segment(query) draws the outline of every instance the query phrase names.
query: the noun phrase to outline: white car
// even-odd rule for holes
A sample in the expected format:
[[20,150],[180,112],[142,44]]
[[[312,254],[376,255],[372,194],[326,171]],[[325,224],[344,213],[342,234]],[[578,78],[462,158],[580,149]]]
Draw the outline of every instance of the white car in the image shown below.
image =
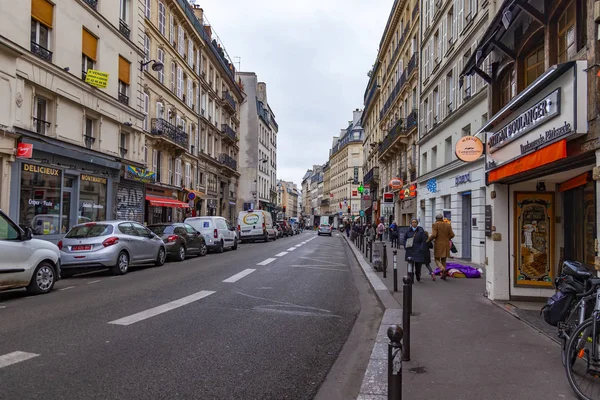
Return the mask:
[[186,218],[184,222],[190,225],[196,230],[201,233],[205,240],[206,245],[208,249],[221,253],[226,249],[236,250],[238,247],[238,239],[235,229],[225,218],[216,216],[203,216],[199,217],[194,217]]
[[333,236],[332,235],[332,229],[330,225],[326,224],[320,224],[319,228],[318,229],[318,236],[325,235]]
[[25,287],[29,293],[34,294],[49,293],[60,276],[60,251],[56,245],[47,241],[32,238],[32,232],[30,228],[22,229],[0,210],[0,290],[21,288]]
[[262,240],[266,242],[271,239],[276,240],[278,236],[278,233],[273,221],[271,214],[262,210],[252,210],[248,211],[243,211],[239,212],[237,221],[238,225],[237,229],[241,242]]

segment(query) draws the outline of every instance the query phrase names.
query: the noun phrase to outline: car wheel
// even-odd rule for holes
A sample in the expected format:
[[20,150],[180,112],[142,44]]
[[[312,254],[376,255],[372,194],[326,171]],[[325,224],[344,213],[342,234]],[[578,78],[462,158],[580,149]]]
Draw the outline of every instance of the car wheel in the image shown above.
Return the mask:
[[203,242],[200,246],[199,251],[199,256],[206,256],[208,250],[206,245],[207,244]]
[[186,249],[184,245],[182,245],[179,247],[178,256],[178,261],[184,261],[186,257]]
[[234,244],[232,248],[232,250],[237,250],[238,246],[238,242],[237,239],[238,238],[234,239]]
[[130,262],[128,253],[125,252],[125,251],[121,251],[123,252],[120,252],[117,258],[117,263],[111,270],[113,274],[118,275],[123,275],[127,273],[128,271],[129,266],[129,262]]
[[217,248],[217,252],[219,253],[223,253],[224,251],[224,244],[222,240],[219,243],[218,247]]
[[[164,248],[165,247],[160,247],[155,264],[155,266],[159,267],[164,265],[165,264],[166,256],[166,252]],[[185,247],[184,249],[184,254],[185,252]]]
[[51,291],[56,281],[56,276],[54,268],[51,263],[47,261],[42,261],[36,268],[29,284],[27,287],[27,292],[34,295],[47,293]]

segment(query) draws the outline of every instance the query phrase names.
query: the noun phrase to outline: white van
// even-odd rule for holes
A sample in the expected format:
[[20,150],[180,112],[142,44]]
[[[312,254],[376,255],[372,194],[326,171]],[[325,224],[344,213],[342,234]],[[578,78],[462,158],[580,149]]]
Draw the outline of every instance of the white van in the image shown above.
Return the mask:
[[241,211],[238,216],[238,232],[241,242],[248,241],[264,240],[266,242],[272,239],[277,240],[277,231],[273,224],[272,215],[266,211],[258,210],[256,211]]
[[196,230],[201,233],[209,250],[221,253],[226,249],[237,250],[238,246],[238,238],[234,228],[225,218],[217,216],[203,216],[199,217],[194,217],[186,218],[184,222],[190,225]]

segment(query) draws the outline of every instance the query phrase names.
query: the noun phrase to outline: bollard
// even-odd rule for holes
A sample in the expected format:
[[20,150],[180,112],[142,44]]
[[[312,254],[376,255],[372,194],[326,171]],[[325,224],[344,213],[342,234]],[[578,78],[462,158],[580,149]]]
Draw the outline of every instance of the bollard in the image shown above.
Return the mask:
[[369,246],[369,262],[372,264],[373,245],[374,241],[372,240]]
[[387,252],[386,245],[384,242],[383,247],[382,261],[383,265],[382,267],[383,269],[383,278],[386,278],[387,274]]
[[408,257],[407,270],[407,276],[410,280],[411,285],[413,282],[414,284],[414,263],[411,257]]
[[398,283],[397,264],[397,250],[394,250],[393,253],[393,270],[394,288],[394,292],[397,292],[398,290]]
[[402,361],[410,361],[410,312],[407,306],[410,301],[411,291],[410,279],[406,275],[403,279],[403,310],[402,314],[404,335],[403,344]]
[[402,372],[403,350],[401,341],[403,337],[403,330],[399,325],[394,325],[388,328],[387,333],[390,342],[388,345],[388,400],[402,400]]

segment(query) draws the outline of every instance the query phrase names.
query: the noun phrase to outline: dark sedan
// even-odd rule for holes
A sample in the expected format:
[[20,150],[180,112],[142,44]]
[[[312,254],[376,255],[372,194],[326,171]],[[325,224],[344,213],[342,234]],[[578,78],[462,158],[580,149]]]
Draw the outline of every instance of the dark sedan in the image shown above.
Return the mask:
[[186,256],[193,255],[205,256],[207,252],[207,246],[203,237],[199,232],[194,229],[191,225],[183,223],[167,223],[163,224],[157,224],[148,226],[148,228],[162,239],[165,244],[168,256],[176,260],[181,261],[185,260]]

